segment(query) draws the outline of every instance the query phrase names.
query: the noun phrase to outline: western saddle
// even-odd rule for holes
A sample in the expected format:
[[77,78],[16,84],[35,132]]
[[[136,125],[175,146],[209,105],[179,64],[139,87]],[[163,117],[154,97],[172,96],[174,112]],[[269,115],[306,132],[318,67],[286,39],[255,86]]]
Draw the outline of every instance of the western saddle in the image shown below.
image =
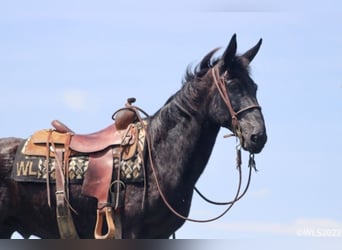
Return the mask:
[[[69,239],[78,238],[78,236],[73,222],[70,210],[71,207],[68,201],[68,164],[70,155],[89,155],[88,168],[84,176],[84,180],[82,186],[82,194],[88,196],[93,197],[97,199],[97,219],[93,236],[97,239],[121,238],[121,223],[119,217],[119,210],[117,202],[114,206],[109,200],[109,191],[114,182],[112,182],[113,170],[113,166],[115,159],[127,159],[134,154],[137,146],[137,129],[134,123],[141,119],[138,110],[140,110],[131,104],[135,102],[135,98],[129,98],[124,108],[120,109],[114,113],[113,118],[115,123],[97,132],[86,135],[75,134],[68,126],[57,120],[52,121],[52,125],[54,129],[38,131],[28,139],[23,153],[27,155],[45,156],[47,171],[49,171],[48,164],[50,156],[56,159],[56,164],[55,174],[56,178],[56,209],[58,226],[61,238]],[[47,174],[48,203],[50,203],[49,174]],[[104,218],[106,222],[107,233],[103,234],[104,226]]]

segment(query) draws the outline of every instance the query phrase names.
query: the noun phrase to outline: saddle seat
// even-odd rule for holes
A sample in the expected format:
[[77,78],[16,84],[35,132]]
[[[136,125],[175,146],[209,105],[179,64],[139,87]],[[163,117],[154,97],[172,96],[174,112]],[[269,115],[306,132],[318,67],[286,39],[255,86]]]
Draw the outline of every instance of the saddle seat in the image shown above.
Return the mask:
[[[120,130],[117,129],[115,124],[111,124],[111,125],[97,132],[92,133],[84,135],[80,134],[73,134],[69,147],[73,150],[78,152],[85,153],[89,153],[101,151],[110,146],[121,145],[124,136],[126,132],[126,129]],[[68,133],[74,133],[70,129],[61,122],[54,119],[51,124],[55,128],[57,132],[61,132],[68,131]]]
[[[66,144],[70,150],[71,148],[71,155],[84,154],[88,154],[102,151],[109,147],[120,146],[132,146],[129,151],[132,152],[135,150],[134,144],[136,144],[137,130],[135,126],[129,125],[126,126],[122,129],[118,129],[115,123],[97,132],[86,134],[76,134],[67,126],[63,123],[57,120],[53,120],[51,123],[55,130],[49,130],[45,129],[35,132],[28,140],[24,148],[23,153],[27,155],[40,156],[46,156],[47,153],[46,148],[46,143],[54,143],[56,148],[65,148]],[[54,151],[50,151],[50,156],[54,157]],[[129,157],[131,153],[125,154],[125,158]]]

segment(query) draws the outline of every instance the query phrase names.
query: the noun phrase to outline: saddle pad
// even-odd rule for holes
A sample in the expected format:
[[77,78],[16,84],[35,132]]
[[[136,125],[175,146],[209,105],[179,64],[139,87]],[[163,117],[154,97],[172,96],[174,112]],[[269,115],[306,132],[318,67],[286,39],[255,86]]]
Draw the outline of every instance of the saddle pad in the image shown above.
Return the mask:
[[[35,182],[46,183],[47,177],[47,171],[45,162],[47,157],[37,156],[28,156],[22,153],[22,150],[26,142],[23,142],[18,148],[15,159],[14,164],[12,168],[11,178],[16,181],[23,182]],[[88,167],[88,156],[84,155],[80,156],[71,156],[69,160],[69,171],[68,175],[69,177],[70,183],[82,183],[84,175]],[[54,157],[49,159],[50,180],[51,184],[55,182],[55,173],[56,161]]]
[[[43,156],[36,155],[37,151],[32,155],[27,155],[27,145],[34,142],[36,143],[40,140],[30,138],[19,145],[12,170],[11,177],[13,180],[21,182],[36,182],[45,183],[47,179],[47,172],[45,164],[46,158],[45,154],[46,147],[42,142],[41,147],[41,152]],[[137,131],[137,145],[129,149],[130,153],[123,151],[123,157],[120,162],[114,159],[114,165],[115,169],[120,168],[120,179],[126,183],[139,183],[144,181],[144,161],[145,131],[140,123],[135,124]],[[80,155],[71,155],[69,161],[69,175],[70,183],[82,183],[85,173],[88,168],[89,158],[89,154],[84,154]],[[50,157],[49,161],[50,179],[51,184],[55,182],[55,167],[56,163],[55,158]],[[44,139],[47,135],[48,131],[41,131],[40,134]],[[65,138],[60,138],[60,144],[64,139]]]

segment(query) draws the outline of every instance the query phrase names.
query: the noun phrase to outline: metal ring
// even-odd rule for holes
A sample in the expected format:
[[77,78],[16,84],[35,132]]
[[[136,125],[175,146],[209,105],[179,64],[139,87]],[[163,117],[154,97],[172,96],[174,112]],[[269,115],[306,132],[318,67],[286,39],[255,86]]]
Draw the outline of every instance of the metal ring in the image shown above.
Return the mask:
[[117,185],[119,182],[119,186],[121,186],[124,190],[126,186],[124,182],[120,180],[116,180],[112,182],[110,186],[110,189],[109,189],[111,193],[117,192],[116,191],[112,189],[113,185]]

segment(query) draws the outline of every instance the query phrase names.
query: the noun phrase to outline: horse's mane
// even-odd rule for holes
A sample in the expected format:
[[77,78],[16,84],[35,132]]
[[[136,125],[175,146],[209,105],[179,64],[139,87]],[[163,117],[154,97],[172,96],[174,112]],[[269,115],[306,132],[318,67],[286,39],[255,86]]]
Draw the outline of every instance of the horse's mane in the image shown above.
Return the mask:
[[197,78],[203,77],[208,71],[210,69],[216,65],[219,60],[219,58],[213,58],[213,56],[217,50],[221,49],[219,48],[215,48],[206,55],[201,61],[198,65],[197,64],[193,70],[191,63],[187,68],[183,81],[182,80],[183,84],[187,82],[195,80]]
[[[219,62],[220,58],[220,57],[213,58],[213,55],[221,48],[216,48],[211,51],[193,68],[191,64],[188,66],[184,77],[182,83],[185,84],[186,82],[190,82],[202,77],[212,68]],[[249,74],[250,72],[249,63],[245,57],[239,55],[234,58],[232,66],[231,64],[232,69],[231,72],[234,72],[240,74]]]
[[[194,81],[201,78],[212,68],[217,64],[220,58],[213,58],[213,56],[217,50],[221,49],[220,48],[216,48],[211,51],[205,56],[203,58],[193,69],[192,64],[189,64],[186,70],[185,76],[184,77],[182,81],[182,85],[183,85],[182,89],[180,90],[176,93],[168,98],[164,105],[165,105],[169,104],[181,91],[183,95],[184,93],[183,89],[189,89],[190,84],[186,84]],[[194,91],[190,91],[190,93],[192,92]]]
[[[221,57],[213,57],[214,55],[220,48],[215,48],[206,55],[203,58],[195,67],[192,67],[192,63],[188,65],[185,75],[182,81],[182,88],[175,94],[169,97],[169,98],[164,105],[168,104],[177,97],[186,95],[186,99],[185,97],[184,100],[189,100],[195,98],[193,97],[198,97],[198,90],[205,85],[197,85],[196,83],[201,80],[207,73],[207,72],[220,62]],[[235,56],[233,60],[232,66],[230,73],[234,73],[234,75],[239,74],[246,75],[244,74],[249,74],[249,68],[248,63],[244,57],[240,56]],[[194,110],[198,109],[192,106],[191,108]],[[195,82],[195,85],[191,84]],[[196,85],[196,88],[192,87]]]

